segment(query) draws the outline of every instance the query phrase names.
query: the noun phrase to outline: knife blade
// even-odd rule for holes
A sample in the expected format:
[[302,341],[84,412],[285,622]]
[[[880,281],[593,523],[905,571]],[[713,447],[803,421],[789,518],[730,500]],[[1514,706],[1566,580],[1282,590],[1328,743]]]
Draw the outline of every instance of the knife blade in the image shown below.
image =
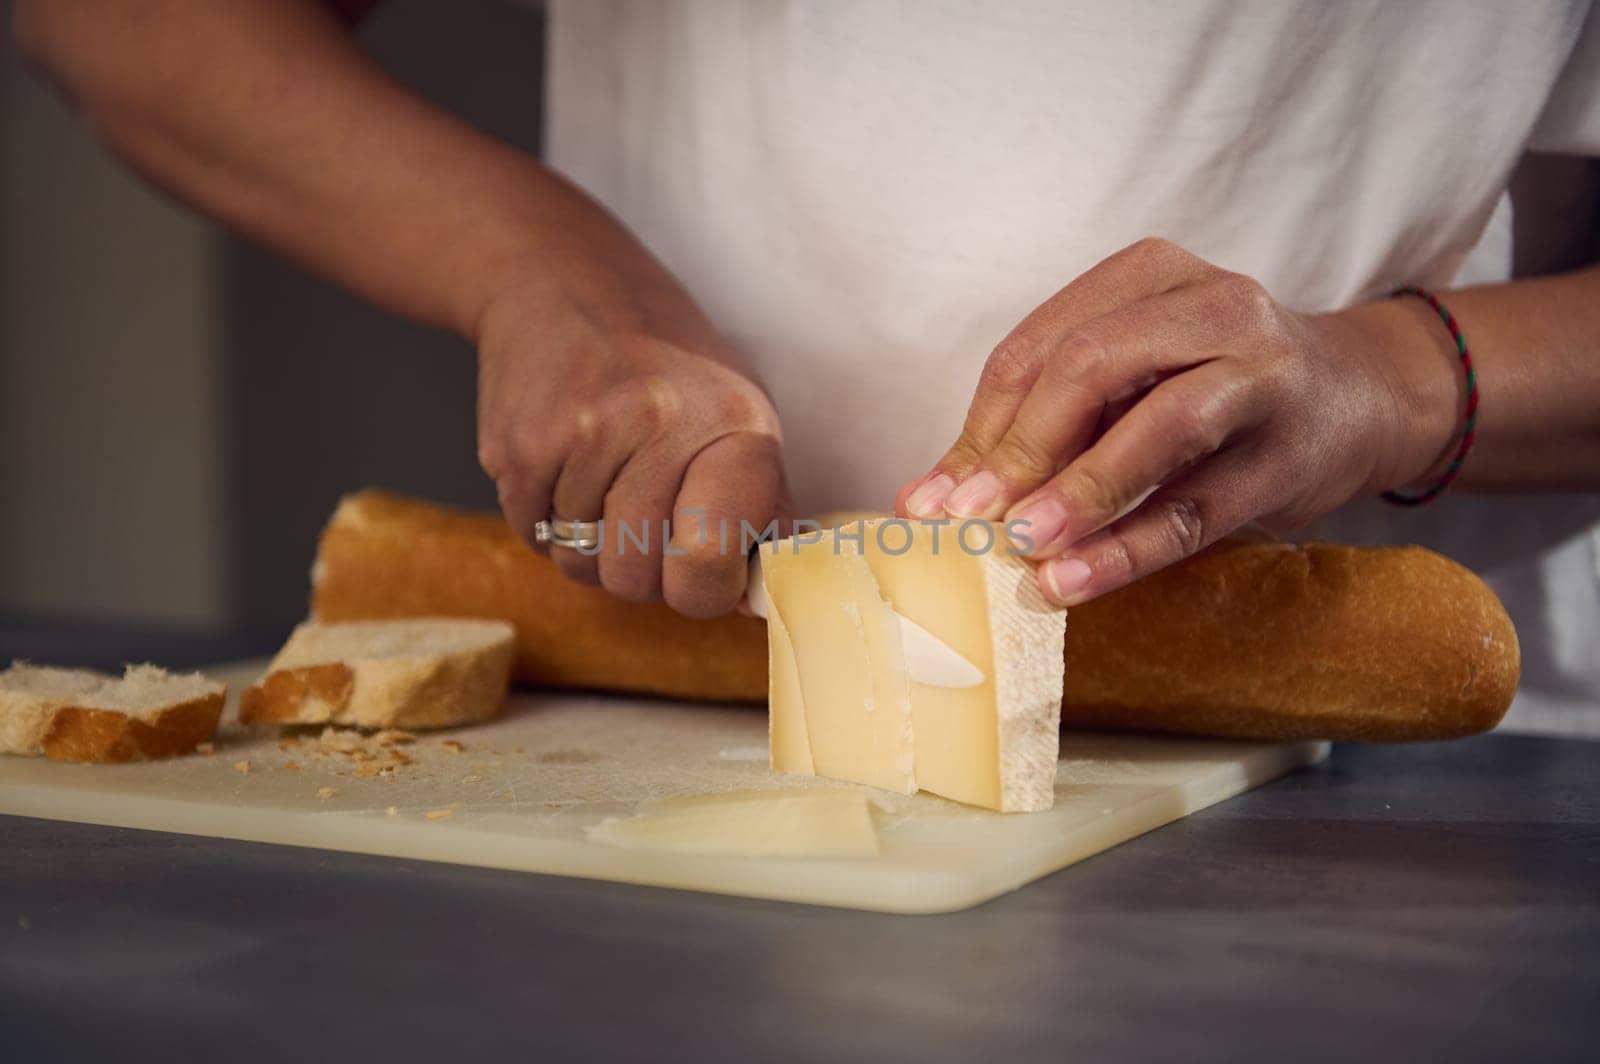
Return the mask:
[[[896,619],[908,675],[915,682],[931,686],[950,688],[966,688],[981,685],[985,678],[982,671],[947,643],[915,622],[891,608],[891,612]],[[766,594],[760,559],[760,551],[758,547],[750,556],[747,586],[747,603],[752,613],[764,620],[770,611],[770,602]]]

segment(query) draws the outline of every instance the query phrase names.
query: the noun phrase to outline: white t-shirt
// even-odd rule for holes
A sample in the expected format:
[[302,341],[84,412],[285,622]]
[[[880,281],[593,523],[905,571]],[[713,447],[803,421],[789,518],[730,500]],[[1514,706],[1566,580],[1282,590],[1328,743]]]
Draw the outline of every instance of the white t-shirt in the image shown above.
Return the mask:
[[[1600,23],[1587,2],[1250,0],[1032,0],[1028,2],[559,0],[550,7],[548,159],[618,214],[679,277],[764,378],[782,417],[791,483],[804,510],[889,505],[899,484],[925,471],[956,436],[985,356],[1015,323],[1074,276],[1141,236],[1162,235],[1221,266],[1255,276],[1282,302],[1302,310],[1336,309],[1408,282],[1434,286],[1507,276],[1510,228],[1503,190],[1527,147],[1600,155]],[[1343,538],[1429,541],[1486,571],[1512,607],[1525,641],[1525,722],[1568,721],[1585,705],[1600,722],[1600,498],[1556,501],[1557,524],[1527,518],[1538,510],[1515,501],[1453,500],[1430,513],[1361,511],[1333,522]],[[1515,550],[1496,549],[1499,525],[1526,528]],[[1538,591],[1560,585],[1561,604]]]

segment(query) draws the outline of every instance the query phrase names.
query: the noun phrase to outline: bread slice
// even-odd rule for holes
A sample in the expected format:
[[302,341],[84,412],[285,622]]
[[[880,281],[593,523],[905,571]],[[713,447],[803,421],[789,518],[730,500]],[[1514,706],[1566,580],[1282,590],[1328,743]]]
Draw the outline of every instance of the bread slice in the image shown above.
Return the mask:
[[119,762],[170,757],[193,752],[198,744],[213,737],[224,705],[225,686],[198,674],[173,674],[153,665],[128,665],[122,678],[88,670],[39,666],[18,662],[0,674],[0,752],[83,762]]
[[296,628],[264,677],[242,694],[240,720],[246,723],[297,724],[329,723],[369,728],[431,728],[480,721],[494,717],[505,702],[513,653],[514,630],[510,624],[500,621],[439,618],[331,623],[307,622]]

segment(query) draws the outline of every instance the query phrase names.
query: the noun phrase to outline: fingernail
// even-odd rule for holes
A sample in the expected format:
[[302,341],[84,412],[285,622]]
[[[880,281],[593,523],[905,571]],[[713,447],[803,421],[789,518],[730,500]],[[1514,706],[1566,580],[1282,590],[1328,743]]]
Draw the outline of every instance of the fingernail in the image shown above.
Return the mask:
[[1068,513],[1065,503],[1056,498],[1047,496],[1026,505],[1007,524],[1008,534],[1015,549],[1036,553],[1056,540],[1065,529]]
[[955,487],[955,481],[948,474],[940,473],[929,478],[906,498],[906,508],[914,516],[920,518],[930,518],[939,516],[942,511],[945,501]]
[[989,507],[999,493],[1001,485],[997,477],[986,469],[970,477],[954,489],[944,503],[944,510],[954,517],[969,518],[981,516]]
[[1077,558],[1063,558],[1047,562],[1040,566],[1040,572],[1047,586],[1050,599],[1062,605],[1073,605],[1078,597],[1087,589],[1092,573],[1088,564]]

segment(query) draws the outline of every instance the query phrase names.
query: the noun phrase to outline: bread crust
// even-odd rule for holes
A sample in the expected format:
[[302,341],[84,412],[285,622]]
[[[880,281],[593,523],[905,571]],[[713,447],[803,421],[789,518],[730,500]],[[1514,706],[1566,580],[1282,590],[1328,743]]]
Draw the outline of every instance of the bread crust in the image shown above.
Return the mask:
[[[1063,723],[1069,727],[1134,730],[1251,739],[1417,740],[1450,738],[1487,730],[1500,721],[1516,690],[1521,667],[1516,633],[1498,598],[1476,575],[1448,559],[1418,547],[1373,548],[1225,541],[1196,557],[1071,611],[1066,635]],[[441,615],[502,618],[516,626],[515,679],[538,686],[602,689],[701,700],[763,702],[767,695],[764,623],[737,614],[712,621],[689,621],[660,604],[634,605],[564,579],[550,561],[527,548],[497,515],[464,513],[376,491],[346,497],[323,533],[314,576],[313,613],[324,620]]]
[[39,740],[44,756],[57,760],[81,762],[115,763],[172,757],[193,753],[198,745],[214,736],[226,697],[221,691],[164,708],[152,716],[141,717],[115,710],[69,705],[55,708]]
[[327,723],[347,705],[354,682],[354,673],[347,665],[340,663],[327,664],[272,671],[241,693],[239,716],[242,724]]
[[332,724],[369,728],[426,729],[472,723],[494,718],[504,705],[510,678],[513,650],[511,640],[503,637],[496,642],[444,652],[367,659],[274,669],[241,694],[240,721],[247,724]]

